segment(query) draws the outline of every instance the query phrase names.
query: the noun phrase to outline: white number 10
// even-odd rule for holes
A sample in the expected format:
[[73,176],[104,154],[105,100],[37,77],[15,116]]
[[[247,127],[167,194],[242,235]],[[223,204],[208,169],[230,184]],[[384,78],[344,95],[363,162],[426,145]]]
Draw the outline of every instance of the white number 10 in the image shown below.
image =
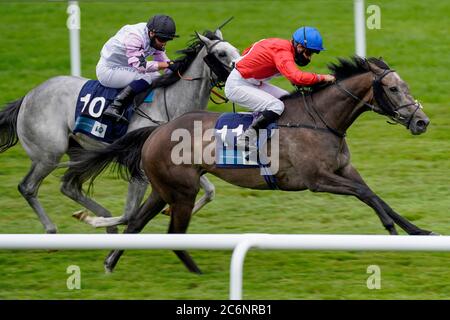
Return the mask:
[[[91,116],[95,118],[96,118],[100,117],[103,111],[106,102],[104,97],[97,97],[91,100],[90,102],[91,96],[91,94],[87,94],[87,95],[79,99],[84,103],[81,113],[84,112],[85,108],[89,105],[89,107],[88,111]],[[98,102],[100,102],[100,107],[97,111],[93,110],[95,109]]]

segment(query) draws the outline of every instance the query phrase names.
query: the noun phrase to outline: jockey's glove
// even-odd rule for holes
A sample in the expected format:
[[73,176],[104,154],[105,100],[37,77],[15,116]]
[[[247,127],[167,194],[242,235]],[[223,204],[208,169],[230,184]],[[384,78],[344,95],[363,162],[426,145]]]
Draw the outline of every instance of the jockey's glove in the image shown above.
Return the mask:
[[169,61],[168,64],[169,64],[168,69],[172,71],[172,72],[176,72],[180,69],[183,64],[181,61]]

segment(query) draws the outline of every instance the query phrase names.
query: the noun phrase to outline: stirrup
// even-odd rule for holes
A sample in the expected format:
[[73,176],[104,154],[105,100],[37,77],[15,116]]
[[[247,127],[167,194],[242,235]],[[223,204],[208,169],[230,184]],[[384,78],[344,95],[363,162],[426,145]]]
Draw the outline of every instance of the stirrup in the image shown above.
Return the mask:
[[[126,110],[125,110],[121,113],[119,113],[118,108],[114,106],[110,106],[104,111],[103,115],[106,116],[116,119],[117,122],[122,121],[126,123],[130,123],[129,122],[124,115]],[[114,111],[110,110],[113,109]]]

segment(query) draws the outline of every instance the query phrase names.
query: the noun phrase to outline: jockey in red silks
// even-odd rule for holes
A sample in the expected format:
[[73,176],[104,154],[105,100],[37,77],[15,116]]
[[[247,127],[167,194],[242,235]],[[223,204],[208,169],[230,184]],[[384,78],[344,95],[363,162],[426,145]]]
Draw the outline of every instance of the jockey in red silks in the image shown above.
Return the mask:
[[[165,47],[166,43],[176,37],[176,27],[174,21],[170,16],[162,15],[155,15],[147,22],[124,26],[112,37],[106,42],[101,51],[100,58],[96,68],[97,77],[101,84],[107,87],[120,88],[124,88],[117,96],[104,112],[104,115],[110,116],[119,120],[127,121],[122,116],[126,108],[133,100],[136,95],[148,89],[155,78],[160,76],[159,70],[176,70],[177,64],[170,61],[165,52]],[[149,56],[153,56],[154,60],[150,61],[145,60]]]
[[299,70],[297,66],[305,66],[310,63],[313,54],[324,50],[322,43],[322,38],[318,30],[312,27],[302,27],[295,31],[291,40],[272,38],[260,40],[244,51],[242,56],[235,63],[235,67],[227,79],[225,86],[225,94],[229,100],[261,114],[245,132],[237,138],[237,148],[244,150],[247,148],[251,151],[256,150],[257,133],[259,129],[264,129],[271,123],[277,120],[284,110],[284,104],[279,98],[287,94],[287,91],[268,83],[271,78],[282,75],[295,85],[309,86],[321,82],[335,82],[335,77],[331,75],[310,73]]

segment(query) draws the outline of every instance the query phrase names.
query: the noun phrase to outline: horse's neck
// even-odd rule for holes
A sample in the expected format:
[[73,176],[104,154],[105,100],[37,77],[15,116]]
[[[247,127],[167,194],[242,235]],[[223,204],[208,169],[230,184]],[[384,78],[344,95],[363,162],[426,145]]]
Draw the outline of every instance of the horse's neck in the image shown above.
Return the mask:
[[[166,101],[171,118],[172,119],[192,110],[206,109],[210,93],[210,84],[209,69],[203,59],[206,54],[205,48],[202,48],[194,60],[182,76],[185,79],[181,79],[171,86],[166,89]],[[190,78],[201,78],[196,80],[186,80]]]
[[357,76],[342,82],[343,87],[361,100],[358,100],[341,91],[341,94],[346,96],[347,99],[338,104],[336,109],[337,116],[336,126],[341,132],[345,132],[362,113],[370,109],[365,105],[372,100],[373,96],[372,84],[373,78],[372,73],[368,72],[367,73]]
[[[340,132],[345,133],[359,115],[368,110],[364,103],[370,101],[373,93],[371,89],[372,83],[372,77],[370,73],[360,74],[340,82],[341,86],[360,99],[360,101],[343,92],[335,85],[325,89],[323,91],[313,94],[312,98],[306,97],[310,112],[315,117],[315,122],[319,127],[324,125],[318,116],[313,112],[312,107],[316,109],[328,126]],[[287,115],[290,122],[292,122],[291,117],[298,121],[302,121],[313,122],[307,111],[303,105],[303,99],[299,98],[297,104],[289,108],[291,115]],[[299,102],[304,112],[298,113]]]
[[186,101],[184,101],[185,111],[178,114],[180,115],[188,111],[197,110],[203,110],[207,108],[208,102],[210,95],[211,84],[210,77],[210,69],[203,60],[207,53],[204,46],[200,51],[183,76],[186,78],[202,78],[199,80],[195,80],[191,81],[183,80],[178,81],[175,85],[179,85],[179,87],[173,87],[174,94],[184,94],[180,97]]
[[[185,80],[181,79],[172,85],[166,88],[156,88],[154,101],[141,109],[145,114],[153,119],[160,121],[167,121],[167,113],[170,120],[190,111],[202,109],[206,109],[210,93],[210,84],[209,69],[204,62],[203,59],[206,54],[206,50],[202,48],[188,68],[182,76],[187,79],[190,78],[202,78],[198,80]],[[136,114],[132,121],[133,125],[132,129],[155,124],[153,122]]]

